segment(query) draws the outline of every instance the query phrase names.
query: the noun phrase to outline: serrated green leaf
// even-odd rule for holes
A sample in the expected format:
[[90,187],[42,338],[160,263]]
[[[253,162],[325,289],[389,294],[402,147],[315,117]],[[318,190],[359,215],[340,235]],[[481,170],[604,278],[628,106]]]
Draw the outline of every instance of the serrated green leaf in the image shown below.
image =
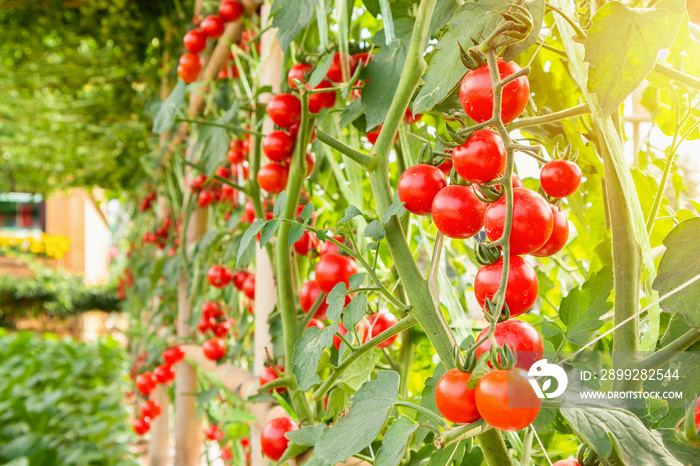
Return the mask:
[[272,238],[276,232],[281,222],[280,218],[273,218],[265,223],[264,227],[262,228],[259,246],[261,250]]
[[581,288],[573,288],[561,302],[559,312],[562,322],[566,325],[565,338],[575,344],[582,345],[590,341],[590,335],[604,324],[599,318],[611,309],[612,305],[608,300],[613,287],[613,276],[611,267],[606,266],[584,283]]
[[287,196],[285,191],[282,191],[278,196],[275,202],[273,209],[273,215],[276,217],[280,216],[286,206]]
[[300,223],[296,223],[291,226],[288,236],[288,244],[291,248],[302,236],[305,230],[305,225]]
[[488,358],[486,353],[479,358],[475,367],[472,371],[467,384],[467,388],[471,390],[476,389],[477,385],[480,380],[485,374],[491,370],[488,364]]
[[287,49],[298,33],[304,29],[314,15],[314,8],[319,0],[275,0],[271,9],[274,15],[272,24],[277,30],[277,37],[283,52]]
[[374,221],[370,222],[364,230],[363,233],[365,237],[370,237],[376,241],[378,241],[384,238],[386,234],[385,230],[383,228],[381,223],[377,220],[372,220]]
[[347,306],[346,310],[343,315],[343,323],[346,328],[350,328],[357,324],[365,315],[367,308],[367,298],[364,293],[360,293],[355,296]]
[[339,128],[340,130],[344,129],[347,125],[353,122],[363,114],[365,110],[365,105],[363,104],[361,99],[357,99],[345,107],[341,113],[340,117]]
[[314,207],[312,202],[308,202],[303,209],[301,213],[301,217],[304,222],[308,222],[312,217],[314,211]]
[[362,450],[372,443],[381,430],[388,415],[398,398],[399,374],[393,371],[379,371],[376,380],[366,382],[349,400],[349,412],[331,427],[325,429],[315,446],[315,455],[331,464],[335,464],[346,459]]
[[403,416],[392,423],[382,439],[382,444],[377,453],[374,464],[376,466],[397,466],[403,457],[410,438],[420,426],[405,416]]
[[370,377],[374,369],[381,357],[381,353],[376,351],[369,351],[359,357],[346,369],[341,378],[342,382],[354,392],[358,390]]
[[201,157],[198,159],[198,163],[203,164],[206,176],[211,176],[224,160],[229,147],[230,139],[225,128],[209,125],[200,125],[198,137],[195,152],[201,147],[202,149]]
[[256,219],[244,233],[242,236],[237,255],[236,263],[238,263],[243,255],[250,245],[252,240],[260,231],[264,227],[265,221],[261,219]]
[[314,385],[321,381],[320,377],[316,374],[324,349],[330,347],[333,343],[333,337],[337,331],[339,325],[335,322],[323,330],[313,326],[306,329],[303,336],[295,343],[292,358],[293,372],[296,378],[299,390],[307,391]]
[[[682,285],[700,273],[700,218],[694,218],[682,222],[673,229],[662,242],[667,248],[659,263],[658,274],[653,284],[654,289],[663,295]],[[689,324],[694,327],[700,327],[700,280],[692,284],[665,299],[660,303],[662,308],[667,312],[683,315]]]
[[561,409],[561,413],[571,426],[595,451],[598,455],[605,458],[616,457],[621,460],[621,464],[655,466],[682,466],[667,450],[659,436],[649,431],[638,418],[631,413],[620,409],[587,407],[588,408],[571,408]]
[[620,104],[639,86],[647,74],[652,70],[659,51],[673,45],[684,10],[684,0],[661,0],[651,8],[631,9],[619,1],[608,2],[599,9],[594,16],[585,46],[585,61],[591,64],[588,70],[588,91],[596,95],[604,116],[608,116],[619,109]]
[[282,456],[278,461],[278,463],[284,464],[284,462],[299,455],[313,447],[325,428],[327,427],[326,424],[321,423],[313,426],[302,426],[297,430],[285,433],[285,436],[289,441],[287,448]]
[[336,284],[328,294],[326,301],[328,307],[326,312],[327,318],[334,322],[338,322],[344,306],[345,300],[345,296],[347,289],[345,283],[341,282]]
[[396,215],[399,220],[406,212],[404,205],[405,203],[400,201],[396,201],[387,209],[384,215],[382,220],[382,224],[386,225],[388,223],[392,216]]
[[162,104],[154,121],[153,126],[153,132],[159,134],[171,130],[174,123],[175,117],[178,110],[183,104],[185,100],[185,96],[186,84],[179,78],[177,83],[167,98]]
[[357,289],[364,284],[366,276],[366,274],[362,273],[356,273],[351,276],[349,280],[349,289]]
[[352,205],[350,205],[343,211],[343,215],[339,221],[338,221],[337,225],[340,225],[348,221],[357,216],[363,215],[362,214],[362,213],[356,206]]

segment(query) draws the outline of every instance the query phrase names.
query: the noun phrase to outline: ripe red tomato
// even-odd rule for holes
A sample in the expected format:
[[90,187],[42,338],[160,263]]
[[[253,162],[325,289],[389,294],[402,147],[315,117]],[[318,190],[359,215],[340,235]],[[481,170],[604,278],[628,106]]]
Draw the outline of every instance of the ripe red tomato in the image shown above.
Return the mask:
[[220,338],[224,338],[227,337],[229,332],[233,326],[235,322],[232,320],[224,320],[216,325],[213,330],[214,335]]
[[438,167],[445,176],[449,176],[451,172],[453,165],[453,163],[451,159],[444,159],[444,160]]
[[203,303],[201,308],[202,314],[206,319],[212,318],[216,318],[224,314],[224,312],[221,306],[216,302],[211,301],[207,301]]
[[404,118],[405,123],[410,125],[414,124],[422,118],[423,114],[419,114],[413,115],[413,114],[410,109],[411,108],[407,108],[405,113]]
[[147,418],[151,420],[157,418],[161,413],[161,406],[159,402],[155,400],[146,400],[140,407],[141,418]]
[[694,413],[694,421],[696,429],[696,430],[700,430],[700,397],[699,397],[696,402]]
[[222,288],[229,284],[231,280],[231,271],[227,268],[216,265],[209,268],[207,276],[209,283],[213,286],[218,288]]
[[[301,307],[304,312],[308,313],[322,292],[315,280],[310,280],[303,284],[299,292],[299,299]],[[328,305],[324,300],[313,316],[320,319],[325,319]]]
[[289,441],[285,436],[286,433],[299,429],[298,425],[294,420],[289,417],[279,417],[272,420],[265,425],[261,433],[260,441],[262,450],[265,456],[274,461],[279,460],[282,456],[287,448]]
[[209,330],[215,328],[216,324],[216,320],[213,318],[209,318],[202,316],[199,321],[197,325],[197,329],[198,329],[200,333],[204,334]]
[[444,374],[439,380],[435,389],[435,399],[438,410],[444,418],[451,422],[461,424],[469,424],[482,418],[476,407],[475,398],[476,389],[467,389],[467,386],[471,373],[467,372],[463,372],[457,369],[451,369]]
[[232,280],[234,287],[240,291],[242,291],[243,287],[243,285],[248,276],[252,275],[251,274],[247,272],[243,271],[237,271],[233,273]]
[[154,391],[156,387],[158,382],[156,378],[153,373],[149,372],[144,372],[136,377],[135,382],[136,387],[139,392],[144,395],[148,396]]
[[565,459],[567,460],[561,460],[556,462],[551,466],[582,466],[577,460],[573,459]]
[[187,53],[181,56],[177,71],[179,77],[186,83],[190,83],[196,81],[202,68],[201,62],[198,55],[191,53]]
[[[511,318],[525,313],[533,305],[537,297],[538,289],[538,280],[534,268],[522,257],[511,255],[510,259],[509,272],[506,289],[505,302],[509,309]],[[477,300],[482,307],[486,298],[493,298],[500,284],[503,267],[503,258],[500,258],[496,263],[481,267],[477,273],[474,282],[474,291]]]
[[202,345],[202,349],[204,354],[208,359],[216,361],[224,357],[226,353],[227,349],[226,344],[222,339],[218,338],[213,338],[206,341]]
[[229,445],[225,445],[220,451],[220,458],[225,461],[229,461],[233,459],[233,455],[231,449]]
[[[265,367],[262,371],[260,375],[259,379],[260,387],[270,382],[279,378],[275,370],[281,374],[285,373],[284,372],[284,368],[281,366],[276,366],[275,368],[271,367]],[[274,391],[279,394],[283,394],[287,391],[286,387],[280,387],[273,389],[269,390],[270,394]]]
[[301,120],[301,102],[297,97],[291,94],[286,94],[282,93],[273,97],[268,104],[267,109],[269,116],[277,126],[287,128]]
[[210,15],[203,19],[200,24],[200,27],[205,34],[210,37],[218,38],[222,35],[224,31],[224,27],[225,23],[222,17],[218,15]]
[[[373,314],[366,318],[367,323],[369,324],[370,332],[370,338],[373,338],[391,327],[399,321],[392,313],[386,311]],[[379,348],[386,348],[393,344],[399,335],[395,335],[376,346]]]
[[257,176],[257,180],[260,187],[261,188],[269,193],[278,194],[286,189],[289,172],[289,167],[277,163],[271,162],[261,167],[258,172]]
[[308,255],[309,251],[315,248],[317,244],[317,240],[314,234],[306,231],[304,231],[300,239],[295,242],[293,246],[296,253],[304,256]]
[[[335,106],[337,96],[335,91],[330,91],[326,92],[316,93],[310,94],[308,104],[310,113],[317,114],[323,108],[331,108]],[[314,88],[316,89],[330,88],[334,86],[327,80],[324,80]]]
[[217,199],[212,191],[201,191],[198,196],[197,203],[200,208],[205,208],[214,202]]
[[[466,74],[461,83],[459,95],[462,106],[469,117],[476,122],[483,122],[489,120],[493,114],[493,96],[492,85],[488,65],[484,64],[476,70],[470,71]],[[508,83],[502,90],[501,116],[504,123],[508,123],[516,119],[523,111],[527,103],[530,91],[529,82],[527,76],[521,76]],[[498,68],[500,80],[522,69],[517,63],[513,62],[506,63],[498,57]]]
[[569,160],[556,160],[546,163],[542,168],[540,174],[540,182],[543,190],[550,196],[558,198],[570,196],[579,188],[581,181],[582,174],[581,170],[577,164]]
[[[517,361],[515,366],[528,371],[533,364],[543,358],[543,343],[542,338],[535,328],[527,322],[515,319],[511,319],[497,324],[494,332],[494,336],[500,347],[508,346],[516,352],[517,356]],[[476,355],[479,359],[483,353],[488,353],[491,348],[491,341],[488,339],[476,349]],[[489,329],[488,327],[481,331],[476,340],[478,340],[487,334]]]
[[553,215],[553,228],[551,236],[542,247],[531,253],[531,255],[538,257],[545,257],[552,256],[564,248],[569,236],[569,226],[568,219],[565,213],[561,211],[555,206],[550,204]]
[[433,201],[432,208],[432,217],[436,226],[442,233],[451,238],[462,239],[470,238],[478,233],[483,225],[484,214],[487,209],[487,205],[476,197],[471,186],[450,185],[438,192]]
[[[380,124],[377,128],[376,130],[368,132],[366,136],[369,142],[374,145],[376,142],[383,126],[383,124]],[[394,139],[394,145],[398,140],[399,136],[398,132]]]
[[[328,79],[334,82],[343,82],[342,70],[341,63],[341,54],[337,51],[334,56],[330,67],[326,75]],[[345,55],[349,66],[349,73],[348,78],[352,76],[357,66],[354,56]]]
[[196,192],[198,192],[202,190],[203,186],[207,181],[207,176],[203,174],[199,174],[191,181],[190,182],[189,186],[191,191]]
[[343,282],[347,287],[349,283],[349,279],[353,274],[357,273],[357,266],[352,258],[336,253],[328,253],[321,256],[315,267],[315,272],[316,280],[321,290],[327,293],[331,291],[336,284]]
[[187,32],[183,38],[183,42],[186,49],[191,53],[196,54],[202,51],[206,48],[206,44],[207,36],[201,29],[194,29]]
[[[339,247],[330,241],[326,241],[321,244],[319,251],[319,256],[323,256],[324,254],[331,253],[339,253]],[[333,236],[333,239],[341,243],[345,243],[345,238],[341,236]]]
[[237,164],[242,163],[245,159],[245,155],[242,149],[238,147],[234,147],[229,149],[227,156],[229,163],[233,164]]
[[306,328],[315,327],[320,328],[318,329],[323,329],[325,328],[325,324],[320,320],[315,318],[311,318],[308,323],[306,327]]
[[[551,235],[553,227],[553,216],[550,206],[543,197],[534,191],[526,188],[514,188],[513,193],[513,216],[511,233],[509,238],[510,248],[510,254],[519,255],[530,254],[543,246]],[[503,233],[506,213],[506,197],[502,196],[499,200],[489,205],[484,215],[484,227],[487,237],[492,241],[499,239]]]
[[491,181],[503,174],[506,164],[506,149],[500,136],[494,131],[483,129],[473,133],[464,144],[453,149],[452,163],[458,174],[467,181],[480,184]]
[[[230,178],[231,174],[231,170],[225,166],[221,166],[216,169],[215,174],[217,176],[226,179]],[[220,184],[222,183],[218,180],[214,179],[213,181]]]
[[240,2],[232,0],[224,0],[219,6],[219,13],[223,20],[227,22],[237,21],[241,16],[243,12],[243,6]]
[[295,145],[295,141],[291,134],[285,131],[277,130],[265,136],[262,140],[262,149],[265,154],[271,161],[278,162],[282,162],[290,158],[293,153]]
[[[246,223],[253,223],[256,218],[254,207],[252,200],[246,202],[244,210],[244,214],[243,218]],[[265,220],[269,220],[273,218],[274,200],[270,199],[265,199],[263,202],[263,209],[265,217]]]
[[358,67],[361,63],[363,67],[365,67],[369,64],[373,57],[373,54],[366,52],[361,52],[359,53],[353,54],[352,56],[354,60]]
[[417,215],[426,215],[430,214],[433,201],[438,192],[447,186],[445,177],[439,169],[431,165],[425,164],[418,164],[407,168],[400,177],[397,190],[400,201],[405,202],[404,207],[410,212]]
[[132,426],[135,433],[139,435],[145,435],[150,429],[150,423],[149,419],[145,418],[138,418],[133,421]]
[[291,88],[295,88],[297,87],[293,80],[296,80],[302,82],[306,82],[308,76],[313,68],[313,64],[308,64],[298,63],[291,67],[287,77],[288,79],[288,83]]
[[159,384],[167,384],[173,381],[175,377],[175,372],[172,366],[168,364],[164,364],[156,367],[153,372],[155,377]]
[[184,351],[180,345],[164,350],[162,354],[163,359],[166,364],[172,365],[176,364],[180,362],[184,359],[185,355]]
[[216,425],[210,424],[204,430],[206,438],[211,441],[218,441],[224,438],[224,432]]
[[313,173],[315,165],[315,160],[313,156],[310,152],[307,152],[305,158],[307,169],[306,176],[307,178]]
[[243,292],[245,296],[252,300],[256,299],[255,298],[255,286],[256,280],[254,275],[249,274],[245,279],[242,285],[241,291]]
[[[370,339],[370,335],[368,331],[369,325],[366,319],[362,319],[356,326],[357,334],[362,343],[366,342]],[[342,341],[336,334],[333,338],[333,343],[336,349],[339,350],[341,345]],[[343,322],[339,323],[338,332],[341,335],[346,336],[348,331],[342,323]]]
[[496,429],[504,431],[515,431],[523,429],[533,422],[540,410],[541,400],[537,397],[528,380],[527,372],[519,368],[514,369],[490,371],[481,378],[477,386],[475,398],[478,411],[484,420]]

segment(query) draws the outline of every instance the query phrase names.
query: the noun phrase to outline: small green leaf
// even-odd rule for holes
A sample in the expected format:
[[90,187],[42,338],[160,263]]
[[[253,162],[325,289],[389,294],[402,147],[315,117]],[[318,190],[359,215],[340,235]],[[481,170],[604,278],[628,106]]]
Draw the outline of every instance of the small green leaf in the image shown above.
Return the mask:
[[256,219],[244,233],[241,239],[237,255],[236,263],[238,263],[245,252],[248,248],[251,243],[251,241],[260,231],[264,227],[265,221],[261,219]]
[[264,227],[262,228],[260,242],[259,246],[261,250],[272,238],[276,232],[281,222],[280,218],[273,218],[265,223]]
[[307,25],[313,16],[315,6],[319,0],[275,0],[271,9],[274,15],[272,26],[277,29],[277,37],[283,51],[286,51],[293,40]]
[[218,388],[211,388],[211,389],[198,393],[195,398],[195,404],[200,405],[198,406],[206,405],[210,403],[216,399],[220,392]]
[[357,99],[345,107],[341,113],[340,117],[339,128],[341,130],[354,121],[358,118],[364,113],[365,109],[365,105],[363,104],[361,99]]
[[350,328],[357,324],[365,315],[367,308],[367,298],[365,293],[360,293],[353,297],[348,305],[343,315],[343,323],[346,328]]
[[304,222],[308,222],[312,217],[314,211],[314,207],[312,202],[308,202],[303,209],[301,213],[301,217]]
[[288,235],[288,246],[291,247],[301,238],[305,230],[305,225],[300,223],[296,223],[291,226],[290,231]]
[[613,279],[612,270],[609,266],[602,269],[583,284],[582,288],[574,288],[562,299],[559,310],[560,318],[567,328],[565,334],[566,339],[581,346],[591,340],[589,336],[604,324],[599,318],[611,309],[612,305],[608,300],[613,287]]
[[343,215],[337,224],[340,225],[348,221],[357,216],[363,215],[362,214],[362,213],[356,206],[352,205],[350,205],[343,211]]
[[198,137],[198,140],[195,146],[195,153],[202,147],[202,153],[198,162],[203,163],[206,175],[211,176],[214,172],[225,159],[225,156],[228,150],[230,139],[225,128],[209,125],[200,125]]
[[302,426],[297,430],[286,433],[285,436],[289,441],[287,448],[282,456],[278,461],[278,463],[284,464],[284,462],[299,455],[313,447],[326,426],[327,425],[322,423],[312,426]]
[[309,77],[308,84],[311,89],[315,88],[326,76],[329,70],[334,58],[334,53],[328,53],[319,61],[311,73]]
[[345,283],[341,282],[335,285],[334,287],[329,293],[326,299],[328,306],[326,313],[328,319],[334,322],[338,322],[344,306],[345,300],[345,296],[347,289]]
[[488,358],[485,353],[479,359],[475,367],[470,376],[467,384],[467,388],[471,390],[476,389],[477,385],[480,380],[485,374],[491,370],[488,364]]
[[376,466],[397,466],[403,457],[408,443],[411,437],[420,426],[405,416],[403,416],[392,423],[382,439],[382,444],[378,451],[374,464]]
[[316,374],[324,349],[330,347],[333,343],[333,337],[338,329],[338,323],[333,323],[329,327],[322,329],[313,326],[306,329],[303,336],[295,343],[292,358],[293,372],[297,380],[298,388],[303,391],[307,391],[314,385],[321,381],[320,377]]
[[285,191],[282,191],[278,196],[275,202],[273,209],[273,215],[276,217],[280,216],[284,210],[285,206],[286,206],[287,196]]
[[353,392],[357,391],[370,377],[376,365],[379,361],[381,357],[381,352],[373,351],[369,351],[356,359],[344,372],[341,379],[344,384],[352,389]]
[[386,232],[383,228],[381,223],[377,220],[374,220],[366,226],[363,233],[365,237],[371,237],[374,241],[378,241],[382,239],[386,236]]
[[399,219],[407,212],[404,206],[405,203],[400,201],[396,201],[387,209],[384,215],[382,220],[382,224],[386,225],[388,223],[392,216],[396,215]]
[[185,100],[185,94],[186,84],[179,78],[177,83],[168,97],[162,104],[154,121],[153,126],[153,132],[159,134],[171,130],[174,123],[175,117],[178,110],[183,104]]

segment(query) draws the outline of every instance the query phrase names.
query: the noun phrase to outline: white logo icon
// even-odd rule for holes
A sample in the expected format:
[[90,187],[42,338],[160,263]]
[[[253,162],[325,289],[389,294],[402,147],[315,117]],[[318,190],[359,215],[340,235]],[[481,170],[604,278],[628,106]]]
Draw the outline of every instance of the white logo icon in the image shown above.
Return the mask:
[[[565,371],[559,366],[555,364],[548,364],[545,358],[534,363],[530,368],[528,372],[528,380],[539,399],[548,398],[555,398],[563,394],[568,384],[568,377]],[[547,393],[552,384],[552,377],[557,381],[557,387],[552,393]],[[541,388],[534,377],[547,377]]]

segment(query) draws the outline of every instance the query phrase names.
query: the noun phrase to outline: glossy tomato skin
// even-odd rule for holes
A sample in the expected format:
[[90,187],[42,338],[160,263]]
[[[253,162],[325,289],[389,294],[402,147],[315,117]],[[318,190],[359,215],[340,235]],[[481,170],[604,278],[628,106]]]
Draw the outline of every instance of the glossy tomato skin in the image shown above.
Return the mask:
[[212,441],[216,441],[220,440],[224,437],[224,433],[217,425],[211,424],[205,428],[205,435],[208,440]]
[[287,77],[289,86],[292,88],[296,88],[297,87],[293,80],[297,80],[301,82],[305,82],[308,76],[313,68],[313,64],[308,64],[298,63],[291,67]]
[[[511,317],[515,317],[524,313],[531,308],[536,300],[538,291],[538,280],[534,268],[522,257],[511,255],[510,259],[509,274],[506,288],[505,301],[509,309]],[[501,257],[496,263],[481,267],[477,273],[474,282],[474,288],[476,299],[482,307],[486,298],[493,298],[499,286],[503,269],[503,258]]]
[[136,377],[135,382],[136,387],[139,392],[144,395],[148,396],[154,391],[156,387],[158,382],[156,378],[153,373],[149,372],[144,372]]
[[417,122],[422,118],[423,114],[418,114],[414,115],[410,109],[411,108],[407,108],[404,117],[404,122],[409,125],[415,124]]
[[234,324],[234,320],[225,320],[220,322],[212,329],[215,336],[221,338],[225,338],[228,334]]
[[262,139],[262,149],[265,154],[271,161],[278,162],[282,162],[290,158],[294,150],[295,142],[291,134],[286,131],[277,130],[271,132]]
[[476,389],[467,389],[467,386],[471,373],[467,372],[463,372],[457,369],[452,369],[443,374],[437,384],[435,390],[435,399],[438,410],[444,418],[451,422],[459,424],[467,424],[478,421],[481,417],[476,407],[475,398]]
[[336,253],[328,253],[321,256],[315,268],[316,281],[322,291],[327,293],[331,291],[335,285],[341,282],[345,283],[346,287],[349,285],[349,279],[353,274],[357,273],[357,266],[352,258]]
[[[337,51],[334,56],[330,67],[326,75],[328,79],[334,82],[343,82],[341,60],[341,54]],[[357,66],[354,56],[346,56],[348,61],[349,69],[349,73],[348,77],[352,76]]]
[[207,276],[208,280],[211,285],[218,288],[222,288],[229,284],[231,280],[231,273],[229,269],[216,265],[209,268]]
[[[493,94],[491,80],[488,65],[485,64],[475,70],[468,72],[463,79],[460,88],[459,96],[463,108],[469,117],[473,120],[480,123],[489,120],[493,113]],[[529,82],[527,76],[522,76],[510,82],[503,88],[502,95],[501,116],[504,123],[512,122],[521,114],[527,103],[530,91]],[[501,80],[520,70],[520,66],[513,62],[506,63],[498,57],[498,69]]]
[[180,345],[164,350],[162,354],[164,362],[167,364],[172,365],[176,364],[180,362],[184,359],[185,355],[184,351]]
[[217,337],[206,341],[202,345],[202,349],[204,354],[208,359],[216,361],[224,357],[226,353],[227,349],[225,342],[221,339]]
[[[262,371],[260,375],[259,379],[260,387],[270,382],[279,378],[273,367],[265,367]],[[274,391],[279,394],[283,394],[287,391],[286,387],[279,387],[268,391],[271,393]],[[281,366],[276,366],[277,372],[283,374],[285,369]]]
[[216,302],[212,301],[207,301],[203,303],[201,308],[203,316],[208,319],[211,318],[216,318],[223,315],[223,310],[220,305]]
[[237,21],[241,16],[243,12],[243,6],[240,2],[233,0],[227,0],[222,2],[219,6],[219,13],[222,18],[227,22]]
[[405,202],[404,207],[410,212],[417,215],[427,215],[431,213],[432,204],[434,199],[438,192],[447,186],[445,178],[442,172],[436,167],[426,164],[417,164],[406,169],[399,179],[397,191],[400,201]]
[[[331,108],[335,105],[336,99],[336,95],[335,91],[329,91],[327,92],[313,93],[309,95],[308,108],[311,113],[316,114],[320,112],[324,108]],[[314,89],[331,88],[332,84],[328,80],[324,80]]]
[[234,287],[240,291],[242,291],[244,282],[251,274],[247,272],[243,271],[237,271],[233,273],[232,280]]
[[[319,251],[319,256],[323,256],[324,254],[332,252],[336,253],[340,252],[338,246],[333,243],[329,241],[326,241],[321,244]],[[333,239],[341,243],[345,243],[345,238],[341,236],[333,236]]]
[[[299,298],[301,307],[307,314],[322,292],[315,280],[310,280],[303,284],[299,292]],[[325,300],[324,300],[315,313],[313,317],[320,319],[325,319],[328,306]]]
[[287,128],[300,121],[301,117],[301,102],[297,97],[291,94],[278,94],[271,99],[267,107],[268,114],[275,124],[280,127]]
[[[543,197],[534,191],[526,188],[514,188],[513,193],[513,217],[511,233],[509,238],[510,248],[510,254],[519,255],[530,254],[543,246],[551,235],[553,228],[553,216],[550,206]],[[499,200],[489,205],[484,215],[484,228],[489,239],[495,241],[500,238],[503,233],[506,213],[506,196],[502,196]]]
[[178,76],[186,83],[192,83],[197,79],[202,68],[201,62],[197,54],[191,53],[182,54],[177,70]]
[[554,160],[545,164],[542,168],[540,174],[540,182],[543,190],[550,196],[560,198],[569,196],[575,192],[579,187],[581,183],[582,174],[581,170],[577,164],[569,160]]
[[432,208],[432,218],[437,228],[448,237],[458,239],[465,239],[474,236],[481,230],[487,205],[476,197],[471,186],[450,185],[438,192],[433,201]]
[[260,187],[269,193],[278,194],[286,189],[289,173],[289,168],[277,163],[271,162],[261,167],[258,172],[257,177],[258,183]]
[[453,167],[453,163],[451,159],[444,159],[443,161],[438,167],[442,173],[446,176],[449,176]]
[[202,51],[206,48],[206,44],[207,36],[201,29],[194,29],[187,32],[183,38],[183,42],[186,49],[190,52],[196,54]]
[[200,27],[207,36],[216,38],[221,36],[224,31],[224,27],[225,23],[222,17],[218,15],[210,15],[203,19],[200,24]]
[[[399,321],[392,313],[385,311],[374,314],[366,318],[370,329],[370,339],[375,337],[395,324]],[[379,348],[385,348],[391,346],[396,340],[399,335],[395,335],[376,346]]]
[[295,242],[293,246],[296,253],[304,256],[308,255],[310,250],[315,249],[317,241],[315,236],[312,232],[304,231],[300,239]]
[[[499,346],[503,347],[507,346],[514,350],[517,355],[517,362],[515,366],[528,371],[533,364],[543,358],[543,341],[541,336],[533,326],[526,322],[515,319],[511,319],[496,324],[494,336]],[[476,355],[479,359],[482,354],[490,352],[492,342],[488,339],[476,349]],[[487,327],[477,336],[477,341],[489,333]]]
[[271,460],[276,461],[280,459],[287,448],[289,441],[285,436],[286,433],[297,430],[299,427],[297,423],[289,417],[279,417],[272,420],[265,425],[261,433],[260,441],[262,450],[265,456]]
[[506,164],[506,149],[500,136],[494,131],[483,129],[475,132],[468,138],[464,144],[453,149],[452,163],[459,176],[469,182],[479,184],[491,181],[503,174]]
[[241,291],[243,292],[245,296],[252,300],[256,299],[255,298],[255,288],[256,280],[254,275],[249,274],[245,279],[242,285]]
[[146,400],[140,407],[140,411],[142,419],[143,418],[155,419],[157,417],[161,414],[161,406],[159,402],[155,400]]
[[325,324],[320,320],[315,318],[311,318],[308,323],[306,327],[306,328],[315,327],[320,328],[318,329],[323,329],[325,328]]
[[167,384],[173,381],[175,377],[175,372],[172,366],[168,364],[164,364],[156,367],[153,372],[155,377],[159,384]]
[[548,257],[553,255],[563,249],[567,242],[569,235],[569,226],[568,219],[565,213],[561,211],[554,205],[550,205],[553,216],[553,228],[552,233],[546,243],[539,249],[530,254],[537,257]]
[[145,435],[150,429],[150,423],[149,419],[145,418],[138,418],[133,421],[132,426],[135,433],[139,435]]
[[507,370],[494,370],[489,372],[482,377],[477,385],[475,399],[479,413],[486,422],[498,430],[507,431],[518,431],[530,425],[538,415],[542,401],[537,397],[528,380],[527,372],[519,368]]

